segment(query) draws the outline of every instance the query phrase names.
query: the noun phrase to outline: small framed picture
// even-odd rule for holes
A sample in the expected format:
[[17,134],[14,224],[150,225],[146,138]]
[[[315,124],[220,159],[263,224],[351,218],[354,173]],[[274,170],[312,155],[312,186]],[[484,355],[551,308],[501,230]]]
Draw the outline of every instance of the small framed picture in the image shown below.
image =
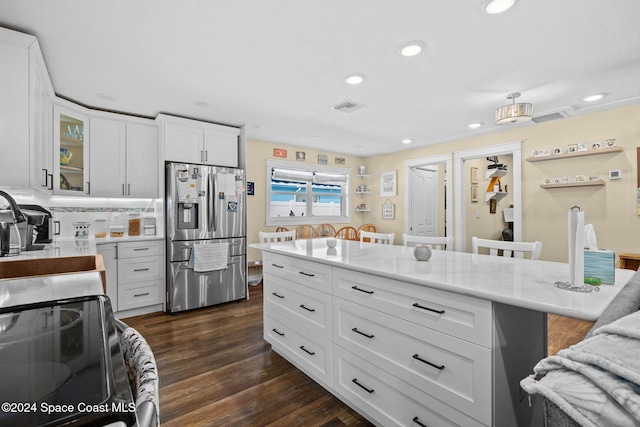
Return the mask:
[[470,169],[470,173],[471,183],[473,184],[477,184],[478,182],[478,168],[476,167],[471,167]]
[[274,148],[274,155],[275,157],[286,158],[287,156],[287,150],[281,149],[276,148],[275,150]]
[[478,185],[471,185],[471,202],[473,203],[477,203],[478,201]]
[[602,148],[602,146],[600,142],[594,142],[592,145],[592,149],[597,150]]
[[490,214],[495,214],[497,210],[497,199],[490,199]]
[[574,153],[578,151],[578,145],[576,144],[570,144],[569,146],[568,144],[567,151],[569,153]]
[[554,147],[553,154],[555,155],[559,155],[563,153],[563,149],[560,147],[556,147],[555,149]]
[[328,163],[328,155],[324,154],[319,154],[318,157],[318,164],[325,165],[329,164]]
[[306,153],[301,151],[297,151],[296,154],[296,160],[299,161],[305,161],[306,159]]
[[344,165],[346,163],[346,159],[341,157],[336,157],[335,160],[335,164]]
[[612,147],[616,146],[616,140],[614,139],[607,139],[605,143],[606,147]]
[[588,148],[586,143],[579,143],[578,146],[577,150],[580,151],[586,151]]

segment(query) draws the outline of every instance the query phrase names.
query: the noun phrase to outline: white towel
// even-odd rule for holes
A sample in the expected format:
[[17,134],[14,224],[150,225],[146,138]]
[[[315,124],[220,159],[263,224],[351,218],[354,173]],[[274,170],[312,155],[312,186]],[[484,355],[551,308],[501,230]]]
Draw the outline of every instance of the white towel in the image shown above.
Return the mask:
[[193,245],[189,262],[189,266],[193,268],[195,272],[204,272],[225,269],[228,265],[228,258],[229,244],[225,241],[224,243],[206,244],[195,244]]

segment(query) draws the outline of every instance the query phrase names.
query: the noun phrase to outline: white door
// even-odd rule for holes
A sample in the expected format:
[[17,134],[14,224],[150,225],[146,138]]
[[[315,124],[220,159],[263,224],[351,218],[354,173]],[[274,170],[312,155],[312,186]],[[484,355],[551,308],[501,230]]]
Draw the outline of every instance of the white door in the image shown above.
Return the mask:
[[411,169],[412,188],[411,199],[411,215],[410,234],[421,236],[436,236],[438,220],[437,215],[438,205],[437,171],[425,168],[415,167]]

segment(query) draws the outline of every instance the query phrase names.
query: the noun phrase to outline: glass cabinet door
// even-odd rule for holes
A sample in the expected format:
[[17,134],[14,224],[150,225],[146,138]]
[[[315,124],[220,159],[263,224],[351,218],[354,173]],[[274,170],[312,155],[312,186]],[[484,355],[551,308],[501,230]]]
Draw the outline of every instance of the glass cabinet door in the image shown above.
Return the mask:
[[[88,116],[76,111],[56,105],[54,109],[54,136],[57,148],[54,152],[54,161],[56,172],[54,180],[54,188],[58,189],[57,193],[63,193],[81,195],[90,193],[90,185],[88,180],[89,150],[88,141],[89,131],[88,127],[89,121]],[[59,152],[59,160],[57,158]]]

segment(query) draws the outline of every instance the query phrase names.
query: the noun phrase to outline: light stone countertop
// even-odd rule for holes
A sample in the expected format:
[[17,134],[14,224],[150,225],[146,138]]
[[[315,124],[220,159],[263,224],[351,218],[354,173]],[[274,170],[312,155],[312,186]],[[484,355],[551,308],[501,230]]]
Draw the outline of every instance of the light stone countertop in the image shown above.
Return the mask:
[[459,252],[434,250],[430,261],[416,261],[413,255],[413,247],[370,244],[353,241],[338,240],[335,250],[328,248],[324,238],[296,240],[294,244],[250,244],[252,248],[308,260],[370,274],[475,297],[514,306],[586,320],[595,321],[623,286],[628,282],[635,272],[630,270],[615,269],[615,285],[601,285],[598,292],[584,293],[559,289],[554,286],[555,281],[569,281],[569,267],[568,263],[498,257]]

